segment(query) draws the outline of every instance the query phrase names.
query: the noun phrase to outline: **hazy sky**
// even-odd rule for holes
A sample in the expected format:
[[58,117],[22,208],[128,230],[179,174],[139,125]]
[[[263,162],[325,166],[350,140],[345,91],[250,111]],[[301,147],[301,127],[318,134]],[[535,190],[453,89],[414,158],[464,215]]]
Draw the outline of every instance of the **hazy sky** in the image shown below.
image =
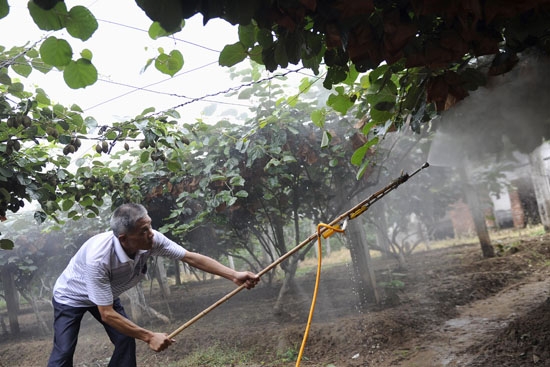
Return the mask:
[[[73,48],[74,60],[85,47],[93,52],[93,62],[98,70],[100,81],[84,89],[73,90],[66,86],[59,71],[55,69],[46,75],[33,71],[27,84],[35,84],[45,89],[51,99],[64,105],[77,104],[88,114],[99,120],[112,119],[122,120],[133,117],[152,105],[159,111],[180,105],[192,99],[226,90],[240,83],[229,80],[228,69],[218,65],[217,61],[223,46],[238,41],[237,28],[224,21],[211,19],[204,28],[201,15],[188,20],[184,29],[173,37],[155,41],[151,40],[146,32],[151,22],[133,0],[115,0],[76,1],[66,0],[67,9],[77,5],[86,6],[98,19],[99,27],[95,34],[85,42],[72,38],[65,32],[54,32],[55,37],[67,39]],[[39,30],[28,13],[26,1],[8,0],[11,14],[0,20],[1,45],[9,47],[39,40],[46,32]],[[184,68],[172,78],[159,72],[152,66],[142,73],[147,59],[157,56],[157,47],[163,47],[167,53],[176,47],[184,55]],[[178,109],[180,113],[192,122],[210,102],[195,102]],[[235,107],[247,110],[243,107],[221,104],[217,110]],[[209,97],[208,101],[224,101],[223,96]],[[236,104],[246,105],[247,101],[235,101]],[[140,87],[147,90],[135,90]]]

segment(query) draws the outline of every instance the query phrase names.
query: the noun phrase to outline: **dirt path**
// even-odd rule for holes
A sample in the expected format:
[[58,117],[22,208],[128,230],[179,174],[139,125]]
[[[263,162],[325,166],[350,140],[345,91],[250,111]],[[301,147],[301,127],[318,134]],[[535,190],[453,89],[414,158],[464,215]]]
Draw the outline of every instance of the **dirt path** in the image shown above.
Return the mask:
[[401,361],[397,366],[407,367],[422,366],[446,366],[450,367],[470,365],[477,356],[470,351],[478,346],[483,345],[485,341],[490,340],[521,314],[528,313],[534,306],[539,304],[549,297],[550,279],[544,279],[539,275],[533,275],[519,283],[505,289],[491,297],[471,303],[462,307],[458,306],[459,316],[449,320],[439,327],[421,338],[413,340],[409,348],[416,351],[410,357]]

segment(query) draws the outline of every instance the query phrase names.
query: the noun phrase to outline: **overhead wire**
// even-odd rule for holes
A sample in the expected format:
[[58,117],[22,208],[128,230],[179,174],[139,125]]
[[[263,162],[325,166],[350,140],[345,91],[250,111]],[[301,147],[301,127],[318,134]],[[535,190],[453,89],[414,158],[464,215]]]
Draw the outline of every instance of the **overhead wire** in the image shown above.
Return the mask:
[[[167,109],[167,110],[180,108],[199,101],[204,101],[219,104],[244,107],[252,107],[249,105],[232,102],[227,102],[215,100],[209,100],[208,98],[237,91],[243,88],[268,81],[279,77],[283,77],[291,73],[296,73],[303,74],[304,67],[294,70],[288,70],[284,73],[274,75],[255,81],[228,88],[224,90],[207,94],[199,97],[191,97],[175,93],[151,90],[147,88],[172,80],[177,77],[188,74],[215,64],[218,62],[213,60],[212,62],[202,65],[190,70],[177,74],[173,77],[164,79],[144,86],[134,86],[127,83],[123,83],[101,78],[97,79],[102,82],[133,88],[132,90],[108,99],[89,107],[83,108],[83,111],[88,111],[96,108],[124,97],[136,92],[141,91],[174,97],[187,99],[188,101]],[[148,33],[148,31],[144,29],[114,21],[103,19],[96,19],[100,22],[109,24],[141,32]],[[217,53],[221,51],[209,47],[185,40],[171,35],[170,37],[175,41],[184,43],[206,50]],[[99,0],[95,0],[87,7],[91,7],[99,2]],[[311,84],[315,83],[320,78],[316,78]]]
[[[143,87],[131,86],[127,84],[109,81],[100,78],[101,81],[124,86],[134,89],[106,100],[84,109],[85,112],[96,108],[139,91],[145,91],[157,94],[187,99],[188,101],[169,109],[173,109],[180,108],[189,104],[200,101],[204,101],[235,106],[248,107],[252,107],[249,105],[227,102],[207,100],[208,98],[228,93],[232,91],[236,91],[242,88],[255,84],[254,82],[245,84],[227,89],[227,90],[215,92],[198,97],[190,97],[174,93],[154,91],[148,90],[149,87],[173,80],[174,78],[191,73],[212,65],[217,64],[217,61],[213,61],[190,70],[177,74],[173,77],[164,79],[154,83],[149,84]],[[181,42],[213,52],[219,53],[221,51],[172,36],[170,37],[176,41]],[[102,19],[98,19],[98,21],[138,31],[147,33],[146,30],[136,27],[112,21]],[[263,79],[263,81],[278,77],[279,76],[274,76],[268,79]],[[286,73],[280,76],[288,75]]]
[[[205,46],[189,41],[178,38],[172,35],[169,37],[171,38],[175,41],[186,43],[190,45],[210,51],[217,53],[221,52],[220,51],[220,50],[213,49],[209,47]],[[136,30],[142,32],[148,33],[148,31],[137,27],[131,26],[116,22],[106,20],[98,19],[98,21],[105,23],[107,23],[130,29]]]
[[292,70],[288,70],[281,74],[277,74],[269,76],[265,78],[259,79],[259,80],[241,84],[237,86],[231,87],[221,91],[216,92],[211,94],[207,94],[202,97],[194,98],[184,103],[174,106],[173,109],[180,108],[188,104],[199,101],[205,98],[216,96],[223,94],[226,94],[231,92],[240,90],[240,89],[258,84],[278,78],[287,76],[292,73],[295,73],[305,68],[302,67],[298,69]]
[[[214,61],[207,64],[202,65],[196,68],[183,72],[177,74],[173,77],[164,79],[147,85],[143,87],[130,86],[126,84],[125,86],[129,86],[132,90],[111,98],[99,103],[85,109],[87,111],[108,103],[112,102],[118,99],[139,91],[145,91],[154,93],[159,94],[167,94],[167,92],[160,92],[147,90],[147,88],[172,80],[177,77],[182,76],[201,69],[215,64],[218,62]],[[110,81],[108,81],[111,83],[119,83]],[[101,80],[105,82],[107,80]],[[120,83],[119,85],[125,85]]]
[[[208,63],[187,71],[178,74],[171,78],[167,78],[154,83],[149,84],[143,87],[129,86],[131,85],[120,83],[113,83],[116,84],[127,86],[134,89],[133,90],[106,100],[84,109],[84,111],[87,111],[109,103],[133,93],[139,91],[146,91],[159,94],[166,94],[168,93],[147,90],[147,88],[156,85],[172,80],[176,77],[194,72],[217,63],[217,61],[213,61]],[[149,32],[144,29],[114,21],[103,19],[96,19],[100,22],[145,33]],[[172,35],[171,38],[175,41],[184,43],[212,52],[219,53],[220,51],[209,47],[185,40]],[[99,0],[95,0],[90,6],[95,5]],[[179,98],[180,96],[172,94],[168,94]],[[105,79],[99,79],[102,81],[107,82]],[[183,96],[183,98],[189,98],[184,96]],[[205,98],[201,98],[202,101]],[[238,105],[237,103],[232,105]],[[216,101],[215,103],[220,103]]]
[[[126,87],[131,88],[139,88],[141,91],[153,93],[159,95],[173,96],[181,98],[192,99],[192,97],[188,97],[184,96],[176,95],[174,93],[166,92],[155,90],[147,89],[147,87],[136,87],[125,83],[117,82],[106,79],[97,79],[100,81],[107,83]],[[250,105],[246,104],[231,102],[220,101],[216,100],[202,99],[201,101],[214,103],[228,105],[233,106],[246,107],[250,107]],[[85,109],[87,110],[95,107],[98,105]],[[119,96],[114,99],[124,96],[123,95]],[[111,102],[112,101],[107,101],[104,103]]]
[[[235,106],[252,107],[249,105],[228,102],[214,101],[208,100],[208,98],[217,96],[239,90],[243,88],[268,81],[279,77],[283,77],[291,73],[302,73],[304,67],[294,70],[289,70],[284,73],[271,76],[254,82],[246,83],[220,91],[207,94],[200,97],[190,97],[174,93],[154,91],[147,90],[147,88],[156,85],[172,80],[176,77],[190,73],[199,70],[217,63],[217,60],[195,68],[182,73],[178,73],[174,77],[164,79],[155,83],[150,84],[143,87],[136,87],[114,82],[108,81],[101,79],[102,81],[127,86],[134,89],[133,90],[109,99],[84,109],[86,111],[93,109],[138,91],[145,91],[153,93],[165,95],[173,97],[187,99],[187,101],[168,109],[175,109],[183,107],[195,102],[204,101]],[[181,42],[213,52],[219,53],[221,51],[173,36],[170,37],[175,41]],[[98,19],[98,21],[142,32],[148,33],[148,31],[137,27],[128,25],[118,22],[102,19]],[[311,85],[320,79],[318,78],[310,84]]]

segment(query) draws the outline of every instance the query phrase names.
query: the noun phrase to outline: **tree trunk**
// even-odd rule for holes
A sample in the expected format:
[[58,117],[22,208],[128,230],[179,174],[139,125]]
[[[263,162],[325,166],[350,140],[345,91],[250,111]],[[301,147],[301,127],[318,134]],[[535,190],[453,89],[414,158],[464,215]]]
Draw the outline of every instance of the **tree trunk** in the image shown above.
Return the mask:
[[129,315],[131,320],[139,324],[144,320],[143,312],[144,311],[151,317],[158,319],[167,324],[171,321],[168,317],[160,313],[148,305],[146,301],[143,293],[143,289],[139,283],[137,286],[130,289],[123,294],[123,297],[129,301],[129,307],[125,307],[125,308]]
[[377,219],[376,228],[376,244],[381,250],[381,257],[386,258],[391,252],[391,248],[390,244],[388,240],[388,228],[385,213],[385,205],[383,200],[378,202],[372,207],[368,210],[372,210],[373,216]]
[[125,306],[125,310],[129,315],[131,320],[138,323],[142,320],[142,309],[140,306],[140,299],[139,294],[137,288],[139,285],[126,291],[123,295],[129,302],[129,307]]
[[175,272],[175,282],[176,286],[180,286],[182,285],[181,278],[181,260],[175,259],[177,260],[173,260]]
[[540,218],[546,232],[550,232],[550,184],[547,175],[545,161],[542,152],[549,145],[543,144],[532,152],[530,155],[531,171],[532,180]]
[[359,297],[359,306],[363,308],[368,302],[373,300],[378,304],[380,301],[379,295],[377,291],[375,275],[371,263],[371,259],[369,249],[367,244],[362,221],[358,218],[349,222],[346,232],[346,237],[348,240],[353,267],[354,278],[358,285],[357,289]]
[[8,334],[7,326],[6,325],[4,321],[4,318],[2,314],[0,314],[0,326],[2,330],[2,334]]
[[154,273],[160,288],[163,298],[165,299],[169,298],[170,294],[171,294],[169,286],[167,280],[166,271],[163,260],[157,257],[155,261]]
[[467,169],[463,166],[459,167],[459,171],[463,184],[467,204],[470,209],[473,219],[475,228],[479,239],[483,257],[488,258],[495,256],[494,249],[492,246],[491,241],[485,220],[484,212],[481,207],[478,193],[476,189],[472,184]]
[[50,329],[41,314],[36,301],[35,297],[29,294],[29,295],[25,294],[24,292],[20,292],[22,296],[31,306],[35,315],[42,335],[47,335],[50,333]]
[[276,301],[274,307],[274,314],[279,315],[283,313],[283,308],[284,302],[287,296],[295,287],[295,276],[297,268],[299,261],[299,255],[295,254],[288,259],[288,263],[285,272],[285,276]]
[[[288,293],[295,288],[295,275],[301,257],[299,252],[289,258],[285,266],[281,266],[285,272],[285,276],[274,307],[274,314],[280,314],[283,312],[283,307],[284,301]],[[286,251],[286,245],[284,231],[284,225],[282,219],[278,217],[273,219],[273,229],[276,240],[277,247],[280,251],[281,257]],[[296,246],[300,243],[300,225],[297,205],[295,205],[293,209],[294,215],[293,214],[294,232],[294,242]],[[294,203],[298,203],[298,198],[294,197]],[[296,196],[296,191],[294,191],[294,196]]]
[[7,309],[9,319],[10,331],[12,335],[17,335],[20,333],[20,329],[18,321],[18,315],[19,307],[13,272],[13,267],[9,266],[3,266],[1,272],[2,284],[3,286]]

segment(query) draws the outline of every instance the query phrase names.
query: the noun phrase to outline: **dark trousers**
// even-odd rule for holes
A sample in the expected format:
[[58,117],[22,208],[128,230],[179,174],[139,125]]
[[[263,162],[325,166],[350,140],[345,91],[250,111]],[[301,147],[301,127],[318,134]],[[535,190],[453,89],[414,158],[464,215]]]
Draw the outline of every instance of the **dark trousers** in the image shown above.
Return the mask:
[[[53,300],[54,314],[54,344],[47,367],[73,367],[73,357],[77,343],[78,335],[82,318],[86,312],[90,312],[104,327],[111,341],[114,345],[114,351],[109,363],[109,367],[134,367],[137,365],[136,358],[136,344],[134,338],[122,334],[113,328],[101,321],[101,317],[97,307],[73,307],[59,303]],[[113,308],[120,314],[127,318],[127,316],[118,298],[113,302]]]

